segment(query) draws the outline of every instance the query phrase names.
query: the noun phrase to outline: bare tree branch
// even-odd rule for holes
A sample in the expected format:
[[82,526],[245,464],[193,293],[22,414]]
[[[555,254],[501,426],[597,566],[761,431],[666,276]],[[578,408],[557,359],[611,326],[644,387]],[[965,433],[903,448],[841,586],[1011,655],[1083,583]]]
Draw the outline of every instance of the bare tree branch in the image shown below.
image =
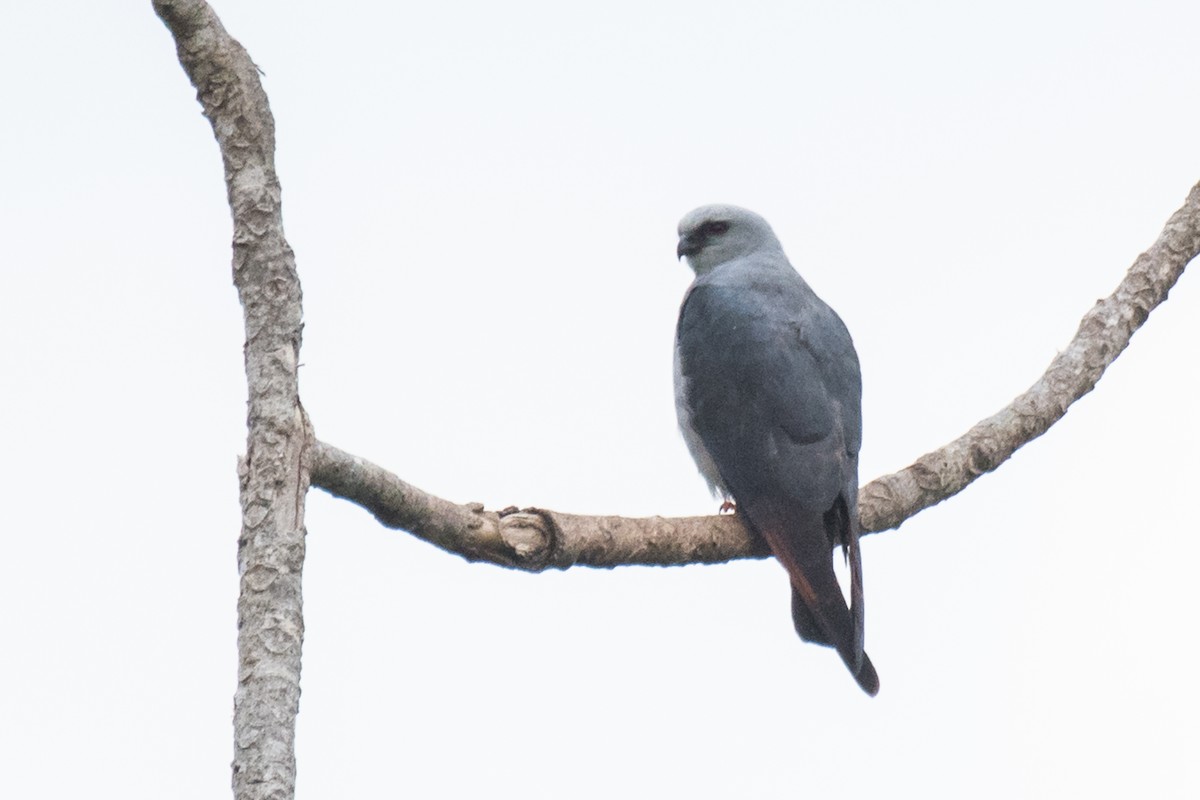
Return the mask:
[[[648,518],[586,517],[539,509],[486,512],[479,503],[460,506],[427,494],[370,463],[319,442],[314,457],[312,484],[363,506],[388,527],[402,528],[444,549],[466,557],[529,570],[580,565],[607,567],[629,564],[711,563],[767,555],[765,548],[732,517]],[[1075,336],[1034,385],[998,413],[978,423],[965,434],[896,473],[876,479],[862,488],[859,498],[860,518],[865,534],[895,528],[912,515],[955,494],[1008,459],[1017,449],[1046,431],[1065,414],[1070,405],[1090,391],[1157,305],[1163,302],[1189,262],[1200,252],[1200,184],[1196,185],[1150,249],[1139,256],[1115,291],[1085,315]]]
[[671,518],[656,517],[640,518],[583,516],[532,508],[486,512],[480,503],[458,505],[425,493],[378,466],[319,441],[313,451],[312,484],[354,502],[371,512],[385,526],[404,529],[431,543],[473,561],[486,561],[531,571],[580,565],[607,567],[636,564],[655,565],[722,562],[737,558],[766,556],[770,553],[765,544],[749,536],[735,516]]
[[239,544],[240,595],[238,605],[239,676],[234,702],[235,751],[233,765],[233,794],[241,800],[293,797],[295,781],[294,734],[298,706],[303,630],[301,579],[305,548],[304,505],[309,483],[308,452],[312,434],[298,399],[297,368],[301,334],[301,292],[293,254],[283,235],[280,186],[274,168],[274,123],[256,68],[243,47],[229,36],[210,7],[201,0],[154,0],[155,10],[175,38],[179,60],[193,85],[220,147],[233,221],[233,276],[244,311],[246,338],[244,355],[249,394],[247,454],[239,466],[243,521]]
[[1004,409],[979,423],[953,442],[925,455],[905,469],[871,482],[860,492],[860,515],[865,531],[893,529],[918,512],[959,492],[981,475],[995,469],[1023,445],[1037,437],[1064,416],[1071,404],[1092,390],[1106,369],[1127,347],[1134,332],[1146,321],[1151,311],[1163,302],[1187,265],[1200,251],[1200,184],[1195,185],[1149,250],[1139,255],[1113,294],[1097,303],[1083,318],[1071,343],[1055,357],[1042,377]]

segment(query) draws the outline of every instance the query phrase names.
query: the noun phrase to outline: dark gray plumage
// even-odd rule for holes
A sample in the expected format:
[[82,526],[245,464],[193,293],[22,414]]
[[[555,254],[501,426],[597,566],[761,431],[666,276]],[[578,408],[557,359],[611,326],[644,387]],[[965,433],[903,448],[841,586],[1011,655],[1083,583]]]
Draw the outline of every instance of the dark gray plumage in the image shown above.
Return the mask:
[[[765,540],[788,571],[793,588],[793,621],[802,640],[835,647],[863,690],[874,696],[879,680],[864,650],[863,601],[857,506],[857,470],[861,436],[861,375],[851,337],[838,315],[818,297],[791,266],[769,224],[757,214],[735,206],[713,205],[693,210],[680,221],[678,255],[687,259],[696,276],[684,299],[677,327],[675,358],[676,403],[681,430],[698,467],[714,491],[736,502],[737,513]],[[843,546],[851,571],[851,608],[847,608],[833,570],[831,550]]]

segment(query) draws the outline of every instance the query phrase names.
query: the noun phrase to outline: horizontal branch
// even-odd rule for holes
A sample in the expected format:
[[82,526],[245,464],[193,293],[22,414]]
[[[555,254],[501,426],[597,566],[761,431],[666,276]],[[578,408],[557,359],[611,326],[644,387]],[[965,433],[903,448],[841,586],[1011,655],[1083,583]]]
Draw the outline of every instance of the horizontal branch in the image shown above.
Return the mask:
[[533,571],[574,566],[611,567],[621,565],[671,565],[687,563],[717,563],[739,558],[768,556],[765,544],[750,537],[735,516],[659,517],[581,516],[535,508],[488,511],[479,503],[458,505],[426,493],[378,466],[319,441],[313,453],[312,484],[366,508],[385,526],[407,530],[424,540],[473,561],[485,561]]
[[[404,529],[440,547],[468,558],[529,570],[578,566],[610,567],[629,564],[656,565],[717,562],[767,555],[767,549],[732,516],[626,518],[613,516],[580,516],[540,509],[487,511],[479,504],[458,505],[422,492],[381,468],[323,443],[314,445],[312,484],[365,507],[386,526]],[[859,511],[864,534],[895,528],[920,511],[958,493],[978,477],[997,468],[1018,449],[1047,430],[1064,415],[1071,404],[1090,391],[1154,308],[1163,302],[1188,263],[1200,252],[1200,187],[1196,185],[1151,248],[1137,258],[1114,293],[1085,314],[1075,336],[1036,383],[999,412],[977,424],[959,438],[923,456],[907,468],[868,483],[860,492]]]

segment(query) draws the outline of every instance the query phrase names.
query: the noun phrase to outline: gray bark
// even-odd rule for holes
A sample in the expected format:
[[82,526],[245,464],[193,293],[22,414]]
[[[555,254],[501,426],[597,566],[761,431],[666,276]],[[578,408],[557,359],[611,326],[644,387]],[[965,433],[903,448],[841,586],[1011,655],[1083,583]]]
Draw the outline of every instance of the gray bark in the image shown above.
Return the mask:
[[247,451],[238,468],[243,522],[238,544],[240,587],[238,606],[238,683],[234,700],[233,794],[243,800],[293,798],[295,781],[294,732],[298,708],[303,629],[301,579],[305,548],[304,503],[309,484],[308,451],[312,435],[298,398],[297,368],[301,334],[301,291],[293,254],[283,235],[280,186],[274,168],[274,123],[256,68],[243,47],[229,36],[209,6],[199,0],[155,0],[153,7],[176,39],[178,57],[194,87],[219,144],[233,221],[233,277],[244,312],[246,336],[244,356],[248,387]]

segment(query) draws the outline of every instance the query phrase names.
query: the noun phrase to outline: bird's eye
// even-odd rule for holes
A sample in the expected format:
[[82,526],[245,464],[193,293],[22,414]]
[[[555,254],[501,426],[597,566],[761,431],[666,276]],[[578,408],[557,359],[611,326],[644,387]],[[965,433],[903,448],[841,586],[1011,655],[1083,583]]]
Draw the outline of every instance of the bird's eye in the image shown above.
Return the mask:
[[708,221],[702,227],[703,233],[707,235],[721,235],[728,231],[730,223],[726,221]]

